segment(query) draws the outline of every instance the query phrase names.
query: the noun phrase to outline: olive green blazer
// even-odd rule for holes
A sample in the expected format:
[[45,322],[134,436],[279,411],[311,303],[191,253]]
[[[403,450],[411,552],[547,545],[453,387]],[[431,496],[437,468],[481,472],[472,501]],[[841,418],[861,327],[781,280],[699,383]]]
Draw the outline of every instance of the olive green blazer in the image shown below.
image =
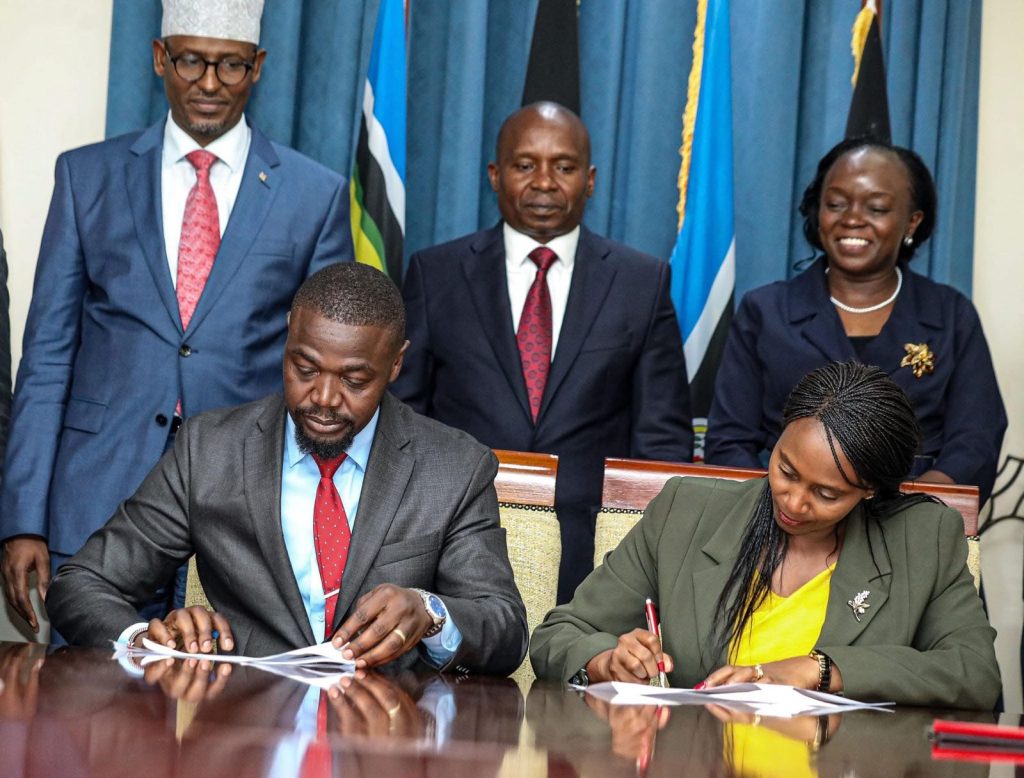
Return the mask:
[[[994,706],[1000,690],[1000,678],[993,647],[994,635],[965,564],[967,552],[960,513],[936,503],[918,503],[878,523],[867,519],[860,505],[848,517],[843,546],[832,579],[825,621],[816,647],[830,656],[841,671],[847,696],[863,700],[891,700],[902,704],[984,709]],[[706,478],[672,478],[650,505],[641,520],[578,588],[571,603],[555,608],[533,634],[529,653],[538,678],[568,680],[595,655],[616,645],[617,636],[645,625],[644,602],[650,596],[659,607],[665,651],[674,658],[673,686],[693,686],[726,661],[724,656],[708,656],[708,637],[714,628],[716,606],[737,557],[743,535],[764,484],[763,480],[740,482]],[[867,605],[858,620],[850,603],[862,591]]]

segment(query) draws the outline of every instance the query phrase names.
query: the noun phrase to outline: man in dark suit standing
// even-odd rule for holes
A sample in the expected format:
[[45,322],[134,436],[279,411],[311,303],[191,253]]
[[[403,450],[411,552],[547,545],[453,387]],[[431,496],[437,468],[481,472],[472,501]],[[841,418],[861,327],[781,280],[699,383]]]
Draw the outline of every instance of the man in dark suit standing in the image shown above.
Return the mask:
[[[186,420],[174,444],[138,490],[55,576],[46,602],[54,624],[71,642],[101,646],[116,638],[130,644],[142,635],[192,651],[231,650],[258,656],[306,646],[331,637],[362,667],[423,657],[436,666],[507,675],[520,664],[527,645],[525,610],[511,574],[493,481],[498,463],[492,452],[462,432],[417,414],[385,392],[400,370],[407,345],[402,297],[388,277],[369,266],[345,263],[324,268],[301,286],[291,310],[283,362],[284,394]],[[214,614],[199,606],[175,610],[165,618],[137,624],[136,606],[173,570],[192,555]]]
[[42,241],[17,384],[0,514],[3,586],[8,600],[36,632],[39,624],[28,595],[30,572],[36,572],[41,596],[54,570],[81,546],[144,477],[171,442],[184,416],[255,399],[280,388],[279,353],[285,339],[285,315],[295,290],[308,275],[327,264],[352,258],[347,187],[342,177],[294,151],[273,143],[244,119],[244,107],[261,74],[266,52],[258,47],[263,0],[165,0],[161,38],[152,42],[154,70],[163,78],[170,115],[148,129],[62,154],[57,162],[55,188]]
[[604,456],[690,461],[692,453],[689,395],[680,333],[670,297],[668,264],[596,235],[579,224],[595,181],[587,130],[575,114],[556,103],[537,103],[518,110],[505,121],[498,135],[496,160],[487,169],[503,218],[503,224],[412,255],[404,288],[411,345],[394,392],[416,410],[465,430],[490,447],[551,453],[560,456],[555,503],[563,533],[558,601],[565,602],[592,567],[594,518],[601,501]]

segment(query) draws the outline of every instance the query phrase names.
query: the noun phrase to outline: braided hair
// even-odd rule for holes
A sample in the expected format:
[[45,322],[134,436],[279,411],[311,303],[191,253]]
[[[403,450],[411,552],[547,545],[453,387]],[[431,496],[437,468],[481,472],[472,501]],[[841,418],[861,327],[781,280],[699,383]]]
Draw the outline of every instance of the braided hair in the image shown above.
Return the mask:
[[[857,488],[874,490],[874,498],[862,502],[868,519],[877,523],[912,504],[934,498],[919,494],[903,495],[899,484],[909,475],[920,440],[920,432],[913,409],[904,392],[879,368],[853,362],[830,363],[807,374],[790,393],[784,409],[783,428],[798,419],[813,418],[821,423],[836,465],[844,481]],[[785,557],[789,535],[776,524],[770,484],[767,479],[745,532],[739,554],[718,603],[715,629],[712,634],[712,657],[717,657],[740,638],[745,627],[769,593],[773,577]],[[849,472],[840,464],[839,449],[844,453],[854,472]]]

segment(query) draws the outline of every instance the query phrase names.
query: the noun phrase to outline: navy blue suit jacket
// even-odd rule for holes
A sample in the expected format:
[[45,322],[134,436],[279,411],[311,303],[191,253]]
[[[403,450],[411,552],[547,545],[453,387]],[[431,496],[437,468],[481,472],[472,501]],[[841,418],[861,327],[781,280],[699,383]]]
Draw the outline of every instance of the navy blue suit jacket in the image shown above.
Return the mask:
[[210,275],[187,331],[183,331],[165,250],[161,214],[161,159],[164,121],[148,129],[61,154],[56,163],[56,182],[40,252],[16,388],[0,521],[0,539],[25,533],[47,537],[51,550],[73,554],[137,487],[165,450],[171,417],[180,398],[186,415],[244,402],[281,390],[281,354],[291,298],[306,276],[329,263],[352,258],[347,189],[343,177],[290,149],[271,142],[255,128],[239,192]]
[[[907,394],[914,406],[922,432],[922,450],[914,474],[936,468],[958,483],[979,485],[983,502],[991,491],[1007,419],[980,320],[971,302],[956,290],[910,271],[903,264],[903,286],[885,326],[858,357],[829,298],[822,259],[797,277],[756,289],[744,296],[732,325],[717,378],[704,451],[708,464],[760,467],[762,451],[771,450],[781,433],[783,405],[791,389],[806,373],[830,361],[856,360],[882,367]],[[900,367],[907,343],[926,343],[935,356],[935,372],[917,379],[910,367]]]
[[[687,378],[679,329],[669,294],[669,264],[581,229],[564,320],[536,424],[532,421],[513,324],[506,277],[502,224],[412,255],[404,286],[410,345],[401,374],[391,390],[418,411],[466,431],[490,447],[559,455],[556,506],[591,512],[600,505],[604,456],[689,461],[693,455]],[[588,533],[567,540],[593,552],[593,522]]]

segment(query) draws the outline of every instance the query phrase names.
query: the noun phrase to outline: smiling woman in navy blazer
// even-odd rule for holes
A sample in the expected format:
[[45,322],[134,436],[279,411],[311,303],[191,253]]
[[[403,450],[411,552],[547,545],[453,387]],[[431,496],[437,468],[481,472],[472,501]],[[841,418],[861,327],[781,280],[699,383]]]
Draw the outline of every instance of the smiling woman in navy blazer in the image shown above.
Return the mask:
[[830,361],[856,360],[881,367],[911,398],[922,432],[922,445],[912,474],[920,480],[979,485],[982,502],[991,492],[1007,419],[980,320],[972,303],[957,290],[911,271],[907,265],[916,247],[927,241],[935,224],[936,196],[931,175],[916,152],[869,139],[844,140],[823,157],[801,203],[805,238],[824,255],[798,277],[753,290],[744,297],[734,319],[717,380],[704,453],[708,464],[759,467],[780,436],[783,402],[803,374]]

